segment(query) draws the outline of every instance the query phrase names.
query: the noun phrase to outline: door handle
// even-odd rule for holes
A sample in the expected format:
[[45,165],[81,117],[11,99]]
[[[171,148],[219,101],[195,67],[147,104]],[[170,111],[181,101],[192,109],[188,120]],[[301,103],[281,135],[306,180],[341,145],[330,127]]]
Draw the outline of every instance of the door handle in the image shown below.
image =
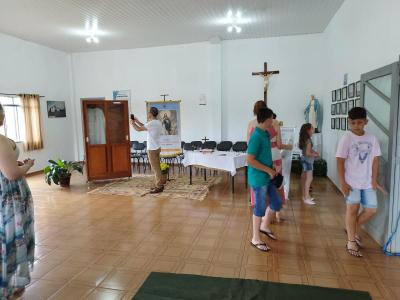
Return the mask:
[[89,143],[89,137],[86,137],[86,142]]
[[129,136],[127,134],[126,136],[126,141],[130,140],[129,139]]

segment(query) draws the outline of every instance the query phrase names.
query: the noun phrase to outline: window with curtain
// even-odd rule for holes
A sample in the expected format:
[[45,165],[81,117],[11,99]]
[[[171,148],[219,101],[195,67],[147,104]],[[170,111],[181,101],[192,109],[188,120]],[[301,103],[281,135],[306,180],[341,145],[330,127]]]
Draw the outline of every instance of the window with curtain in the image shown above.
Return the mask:
[[18,96],[20,96],[21,100],[21,104],[24,116],[25,124],[25,147],[27,151],[42,149],[43,147],[43,143],[41,131],[40,105],[39,96],[40,95],[22,94]]
[[0,96],[0,102],[3,107],[6,117],[4,122],[4,126],[0,127],[0,133],[13,140],[16,142],[25,142],[25,120],[21,103],[21,98],[17,96],[13,97],[9,96]]

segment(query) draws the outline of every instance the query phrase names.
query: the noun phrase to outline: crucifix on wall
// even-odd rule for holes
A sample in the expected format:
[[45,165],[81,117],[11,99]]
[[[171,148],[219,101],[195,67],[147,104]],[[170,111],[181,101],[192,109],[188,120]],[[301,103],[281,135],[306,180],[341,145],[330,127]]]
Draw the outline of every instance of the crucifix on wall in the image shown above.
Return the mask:
[[267,95],[269,83],[269,78],[274,74],[279,74],[279,70],[273,71],[268,71],[267,64],[267,62],[264,62],[264,71],[260,72],[252,72],[252,75],[255,76],[263,76],[264,84],[264,101],[267,105]]

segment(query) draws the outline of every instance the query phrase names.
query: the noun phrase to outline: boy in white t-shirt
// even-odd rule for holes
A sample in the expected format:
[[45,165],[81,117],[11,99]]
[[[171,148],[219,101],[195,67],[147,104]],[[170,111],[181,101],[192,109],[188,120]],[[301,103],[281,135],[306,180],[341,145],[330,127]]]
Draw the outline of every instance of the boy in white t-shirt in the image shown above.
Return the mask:
[[159,112],[156,107],[151,107],[148,114],[148,122],[144,124],[139,121],[136,117],[130,121],[132,126],[138,131],[147,131],[147,151],[150,164],[152,169],[155,174],[155,187],[150,190],[150,193],[159,193],[163,192],[164,188],[161,177],[160,160],[160,154],[161,150],[160,139],[162,131],[162,124],[157,118]]
[[[337,168],[342,192],[345,197],[347,205],[346,212],[346,225],[348,241],[346,247],[349,254],[358,257],[363,257],[360,251],[361,241],[357,232],[361,226],[367,222],[375,215],[377,208],[377,195],[376,191],[379,187],[378,180],[379,156],[381,156],[381,152],[378,140],[374,135],[365,132],[364,128],[368,122],[366,110],[361,107],[353,107],[348,114],[348,123],[351,131],[342,136],[339,142],[336,155],[337,159]],[[364,209],[359,213],[360,204]]]

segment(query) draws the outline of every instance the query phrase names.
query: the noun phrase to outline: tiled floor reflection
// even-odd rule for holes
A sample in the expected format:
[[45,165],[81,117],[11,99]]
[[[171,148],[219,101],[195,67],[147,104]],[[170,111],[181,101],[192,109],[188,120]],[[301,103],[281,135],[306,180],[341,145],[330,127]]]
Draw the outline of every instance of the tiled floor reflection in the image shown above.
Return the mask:
[[32,283],[26,290],[23,299],[131,299],[150,271],[172,272],[257,279],[281,282],[363,290],[369,291],[374,299],[400,299],[400,259],[387,257],[382,254],[377,244],[363,233],[363,237],[368,247],[364,252],[365,258],[359,259],[349,256],[345,250],[345,239],[343,223],[344,205],[338,192],[327,179],[317,179],[314,183],[314,195],[318,203],[315,207],[304,206],[299,200],[298,178],[292,179],[292,190],[286,212],[287,222],[272,227],[280,240],[276,242],[266,240],[272,248],[271,252],[263,253],[250,246],[249,241],[251,233],[251,211],[247,203],[248,197],[243,184],[244,174],[237,175],[235,194],[231,194],[229,177],[223,174],[225,180],[212,188],[207,198],[202,202],[178,199],[159,199],[97,195],[88,195],[87,191],[95,186],[86,184],[84,178],[74,174],[71,190],[46,185],[41,175],[30,177],[28,181],[34,194],[36,222],[37,251]]

